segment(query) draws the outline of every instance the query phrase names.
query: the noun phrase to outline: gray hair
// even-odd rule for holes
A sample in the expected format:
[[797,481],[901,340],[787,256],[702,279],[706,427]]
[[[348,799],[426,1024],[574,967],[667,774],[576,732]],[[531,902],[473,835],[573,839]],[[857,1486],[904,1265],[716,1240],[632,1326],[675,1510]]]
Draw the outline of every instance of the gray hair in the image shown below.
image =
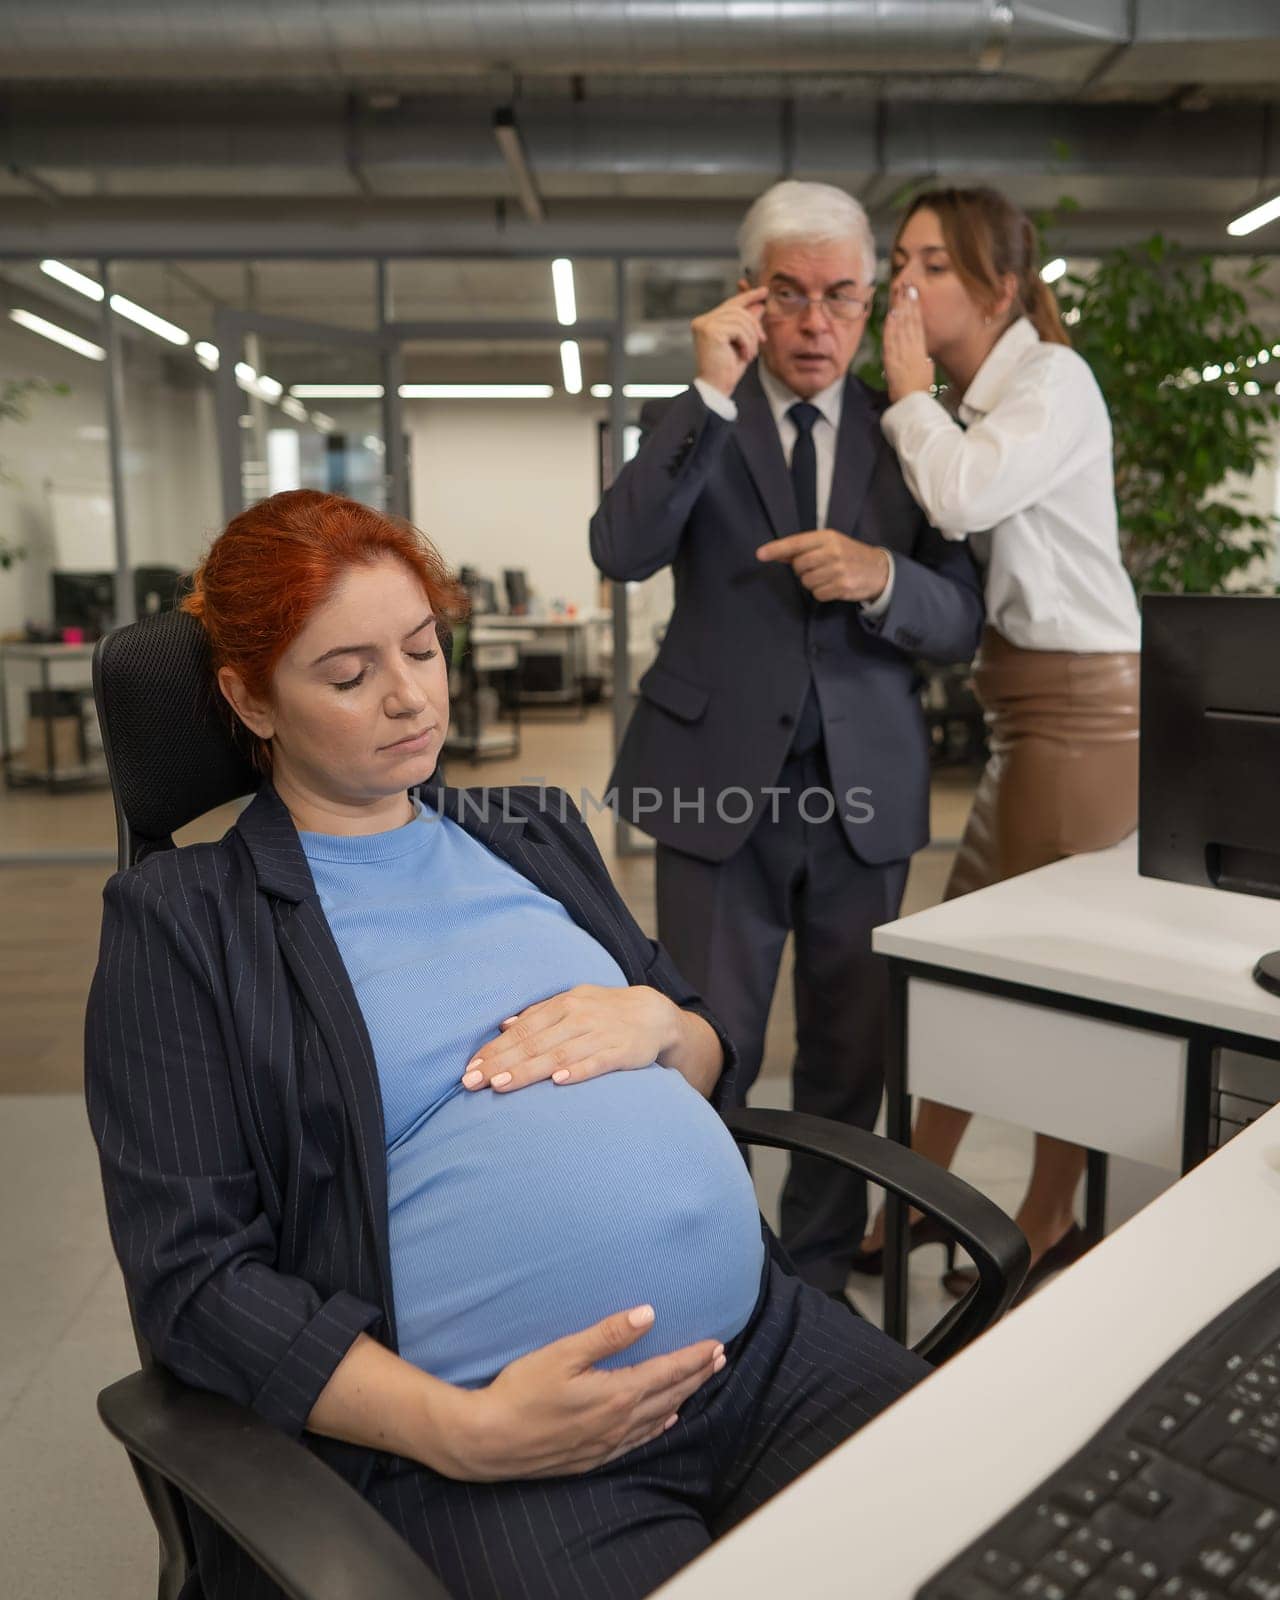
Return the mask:
[[789,180],[777,183],[758,197],[749,208],[739,229],[737,239],[739,257],[749,277],[757,277],[769,243],[807,241],[819,244],[853,242],[862,260],[864,282],[870,284],[874,280],[876,260],[874,237],[866,214],[860,203],[841,189],[827,184]]

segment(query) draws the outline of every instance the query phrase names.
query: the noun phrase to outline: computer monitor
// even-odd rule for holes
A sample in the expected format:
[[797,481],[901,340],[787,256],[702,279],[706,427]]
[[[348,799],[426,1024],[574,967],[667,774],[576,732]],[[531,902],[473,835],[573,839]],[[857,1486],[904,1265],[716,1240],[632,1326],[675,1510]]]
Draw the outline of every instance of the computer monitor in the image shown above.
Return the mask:
[[467,591],[473,615],[493,614],[497,611],[496,589],[493,580],[483,576],[475,569],[464,565],[459,571],[459,580]]
[[1139,869],[1144,875],[1280,898],[1280,597],[1156,595],[1144,597],[1141,687]]
[[530,593],[526,574],[523,569],[504,569],[503,578],[509,612],[516,614],[527,614],[529,610]]
[[135,567],[133,574],[136,617],[141,618],[154,613],[173,609],[176,605],[182,582],[183,574],[179,568],[167,566],[154,565]]
[[52,574],[52,599],[54,623],[58,629],[81,628],[88,638],[96,638],[111,627],[115,614],[115,574],[111,572],[72,572],[55,570]]

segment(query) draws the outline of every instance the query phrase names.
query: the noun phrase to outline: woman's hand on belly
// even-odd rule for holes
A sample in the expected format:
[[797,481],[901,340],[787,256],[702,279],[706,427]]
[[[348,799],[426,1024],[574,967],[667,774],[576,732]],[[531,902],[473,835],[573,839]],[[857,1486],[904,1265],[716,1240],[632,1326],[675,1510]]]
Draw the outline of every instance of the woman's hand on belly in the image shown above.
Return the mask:
[[506,1093],[549,1078],[558,1084],[577,1082],[616,1071],[652,1065],[681,1038],[684,1013],[658,990],[641,985],[620,988],[580,985],[531,1006],[500,1024],[500,1033],[481,1047],[460,1080],[468,1091],[488,1087]]
[[726,1363],[722,1343],[706,1340],[629,1367],[603,1372],[595,1364],[635,1344],[653,1325],[653,1308],[642,1307],[610,1316],[586,1330],[555,1341],[509,1364],[485,1389],[453,1391],[464,1408],[460,1427],[452,1432],[447,1461],[433,1450],[431,1464],[448,1476],[469,1481],[496,1481],[585,1473],[659,1436],[676,1421],[679,1406]]

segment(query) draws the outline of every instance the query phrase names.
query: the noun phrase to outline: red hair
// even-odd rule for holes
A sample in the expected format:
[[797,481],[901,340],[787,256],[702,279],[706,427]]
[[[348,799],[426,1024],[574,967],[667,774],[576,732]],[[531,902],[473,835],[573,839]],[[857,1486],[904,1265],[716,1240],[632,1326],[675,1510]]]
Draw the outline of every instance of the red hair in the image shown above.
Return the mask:
[[[421,584],[442,627],[467,615],[467,595],[425,536],[407,522],[340,495],[307,489],[284,491],[261,501],[236,516],[215,540],[194,575],[192,591],[182,600],[182,609],[199,619],[209,638],[214,670],[230,666],[254,696],[266,700],[279,658],[352,566],[372,564],[388,556],[398,559]],[[253,752],[260,765],[269,763],[269,749],[255,738]],[[248,735],[238,718],[232,718],[238,733]]]

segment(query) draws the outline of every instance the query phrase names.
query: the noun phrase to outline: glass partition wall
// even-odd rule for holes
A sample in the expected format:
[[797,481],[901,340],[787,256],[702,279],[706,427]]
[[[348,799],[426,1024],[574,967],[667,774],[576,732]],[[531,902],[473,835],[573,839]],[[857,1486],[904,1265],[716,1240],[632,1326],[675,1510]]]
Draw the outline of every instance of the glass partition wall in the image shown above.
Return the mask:
[[112,858],[115,832],[89,693],[90,644],[107,627],[172,604],[180,583],[226,518],[260,497],[291,486],[330,489],[413,517],[453,564],[472,568],[504,605],[503,573],[519,572],[533,609],[603,614],[597,667],[623,726],[637,679],[651,661],[670,609],[669,574],[611,591],[591,565],[585,528],[603,485],[636,445],[644,406],[686,386],[692,373],[688,320],[734,288],[732,260],[470,259],[0,261],[0,655],[5,783],[0,790],[0,859]]

